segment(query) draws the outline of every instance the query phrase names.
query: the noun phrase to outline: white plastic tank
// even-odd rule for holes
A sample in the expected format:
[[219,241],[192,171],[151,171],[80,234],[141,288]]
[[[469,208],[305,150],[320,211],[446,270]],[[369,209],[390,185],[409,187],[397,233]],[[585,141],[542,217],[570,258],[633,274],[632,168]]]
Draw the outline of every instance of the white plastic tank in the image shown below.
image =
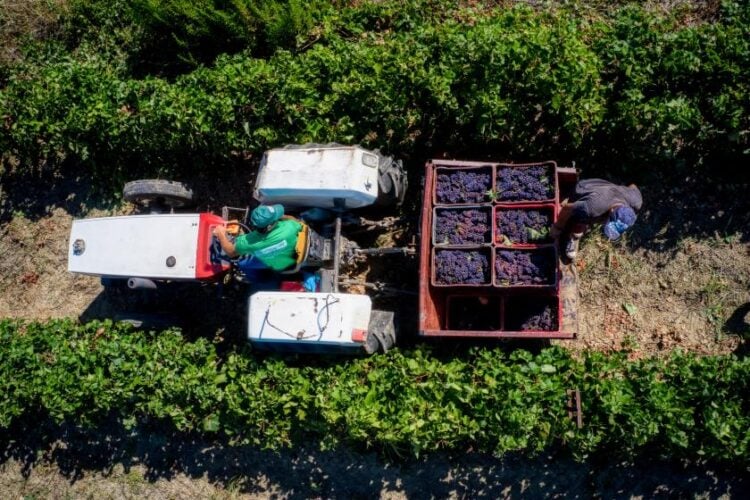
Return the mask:
[[248,337],[252,343],[263,344],[303,344],[323,346],[361,348],[367,336],[371,311],[371,300],[368,296],[342,293],[268,292],[256,292],[249,298]]
[[290,207],[355,208],[366,206],[374,203],[378,195],[378,166],[379,158],[377,154],[357,146],[314,146],[316,147],[279,148],[266,151],[262,160],[253,196],[260,202],[269,204],[280,203]]

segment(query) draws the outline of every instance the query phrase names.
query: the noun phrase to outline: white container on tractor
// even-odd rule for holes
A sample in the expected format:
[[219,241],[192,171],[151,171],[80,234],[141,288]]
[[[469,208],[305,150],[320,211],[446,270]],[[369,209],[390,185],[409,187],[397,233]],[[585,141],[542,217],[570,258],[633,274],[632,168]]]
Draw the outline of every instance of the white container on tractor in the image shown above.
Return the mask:
[[[406,179],[401,162],[377,152],[354,146],[307,144],[268,150],[262,159],[254,190],[255,200],[267,204],[281,203],[291,211],[301,212],[313,208],[330,210],[335,232],[329,239],[316,233],[315,222],[304,223],[297,242],[297,266],[282,273],[291,280],[301,272],[316,274],[321,287],[314,292],[267,290],[254,291],[248,298],[247,337],[254,346],[275,350],[368,352],[386,350],[395,343],[394,313],[374,310],[369,296],[338,292],[339,266],[342,254],[341,216],[348,210],[374,205],[400,204],[404,198]],[[145,214],[75,220],[71,230],[68,254],[68,271],[76,273],[100,276],[105,286],[114,283],[127,290],[167,288],[177,283],[220,283],[235,273],[242,278],[238,262],[223,254],[212,232],[216,226],[228,224],[229,207],[225,207],[221,216],[210,213],[183,213],[183,209],[193,203],[193,193],[181,183],[163,180],[138,180],[125,185],[124,198],[149,210]]]

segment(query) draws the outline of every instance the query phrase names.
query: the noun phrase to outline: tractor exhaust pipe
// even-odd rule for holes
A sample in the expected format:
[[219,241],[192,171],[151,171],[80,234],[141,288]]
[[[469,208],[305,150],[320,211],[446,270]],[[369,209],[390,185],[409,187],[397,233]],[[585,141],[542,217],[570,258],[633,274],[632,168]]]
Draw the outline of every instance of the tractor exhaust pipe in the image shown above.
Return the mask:
[[157,289],[157,284],[153,281],[149,279],[143,278],[134,278],[130,277],[127,282],[128,288],[133,289],[148,289],[153,290]]

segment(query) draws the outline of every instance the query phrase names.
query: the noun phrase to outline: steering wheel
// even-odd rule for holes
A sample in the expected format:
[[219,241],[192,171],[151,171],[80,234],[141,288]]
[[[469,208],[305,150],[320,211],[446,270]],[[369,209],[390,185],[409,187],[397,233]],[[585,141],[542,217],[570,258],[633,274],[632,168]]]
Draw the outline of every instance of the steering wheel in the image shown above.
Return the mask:
[[[231,258],[226,254],[222,248],[218,238],[212,235],[210,251],[210,256],[211,262],[215,264],[230,263],[236,259]],[[227,231],[227,238],[233,243],[237,237],[250,232],[249,227],[242,223],[236,220],[231,220],[224,223],[228,230]]]

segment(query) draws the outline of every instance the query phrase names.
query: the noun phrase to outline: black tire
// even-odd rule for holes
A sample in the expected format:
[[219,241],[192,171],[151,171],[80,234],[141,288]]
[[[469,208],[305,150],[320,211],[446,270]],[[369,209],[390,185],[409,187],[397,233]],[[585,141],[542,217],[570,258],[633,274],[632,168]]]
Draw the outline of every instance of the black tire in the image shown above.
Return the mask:
[[123,192],[123,197],[126,201],[141,205],[147,205],[153,208],[154,205],[158,205],[165,206],[169,208],[180,208],[192,205],[193,201],[193,191],[183,184],[179,182],[160,179],[142,179],[126,183]]
[[376,203],[381,206],[390,206],[394,205],[398,206],[403,203],[408,184],[407,177],[402,164],[401,160],[393,160],[393,158],[379,155],[380,160],[378,170],[378,180],[379,188],[378,197]]
[[379,351],[387,352],[396,342],[396,330],[394,313],[390,311],[372,310],[368,330],[368,335],[365,345],[365,351],[369,354],[373,354]]

